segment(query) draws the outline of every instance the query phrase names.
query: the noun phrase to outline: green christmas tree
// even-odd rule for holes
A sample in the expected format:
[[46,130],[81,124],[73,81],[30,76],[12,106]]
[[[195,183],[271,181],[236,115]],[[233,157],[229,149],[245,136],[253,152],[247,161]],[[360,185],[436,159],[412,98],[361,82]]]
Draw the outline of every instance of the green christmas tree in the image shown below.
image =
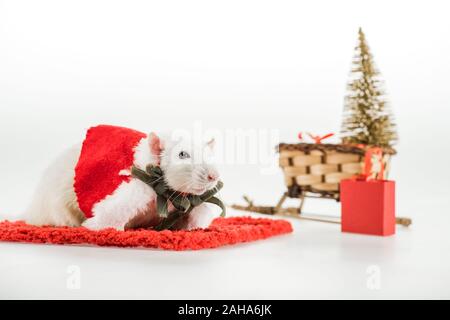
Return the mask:
[[342,143],[361,144],[386,148],[392,148],[397,139],[396,129],[383,89],[383,83],[380,78],[380,74],[375,65],[363,32],[360,27],[358,43],[352,65],[351,74],[351,78],[347,87],[348,92],[345,99],[344,114],[341,131]]

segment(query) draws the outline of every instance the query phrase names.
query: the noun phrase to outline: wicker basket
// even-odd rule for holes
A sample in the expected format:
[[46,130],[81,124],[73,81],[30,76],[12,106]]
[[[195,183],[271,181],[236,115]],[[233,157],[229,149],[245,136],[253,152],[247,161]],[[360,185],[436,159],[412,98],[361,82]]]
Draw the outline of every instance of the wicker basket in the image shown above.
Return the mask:
[[[284,173],[285,184],[288,189],[287,195],[291,197],[302,197],[307,192],[316,194],[321,197],[333,198],[339,201],[339,184],[342,179],[350,178],[362,172],[364,164],[365,149],[358,147],[348,145],[332,144],[311,144],[307,143],[289,144],[281,143],[278,147],[280,155],[279,164]],[[388,162],[391,155],[396,154],[393,149],[383,149],[384,157],[384,161]]]

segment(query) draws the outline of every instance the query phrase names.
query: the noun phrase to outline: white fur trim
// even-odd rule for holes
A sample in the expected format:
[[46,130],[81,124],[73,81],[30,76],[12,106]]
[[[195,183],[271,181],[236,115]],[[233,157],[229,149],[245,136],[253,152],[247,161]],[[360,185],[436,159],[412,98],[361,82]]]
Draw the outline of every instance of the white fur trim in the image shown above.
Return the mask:
[[119,174],[121,176],[131,176],[131,171],[128,169],[124,169],[120,171]]
[[95,230],[111,227],[119,230],[123,230],[126,224],[134,217],[141,212],[143,212],[147,209],[150,202],[156,199],[156,193],[148,186],[139,180],[133,178],[131,181],[122,183],[111,195],[109,195],[103,200],[95,204],[92,211],[93,213],[93,217],[86,220],[82,225],[88,228]]

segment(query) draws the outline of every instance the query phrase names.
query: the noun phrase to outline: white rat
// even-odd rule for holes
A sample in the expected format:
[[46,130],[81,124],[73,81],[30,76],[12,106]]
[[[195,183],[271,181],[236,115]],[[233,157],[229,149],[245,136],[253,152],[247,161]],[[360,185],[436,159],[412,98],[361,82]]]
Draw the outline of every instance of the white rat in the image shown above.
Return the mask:
[[[111,126],[99,126],[91,128],[85,141],[65,151],[46,170],[38,186],[33,200],[26,212],[25,219],[28,223],[37,225],[72,226],[83,226],[93,230],[107,228],[124,229],[156,226],[161,220],[156,211],[156,193],[151,187],[140,180],[130,175],[131,164],[144,170],[148,164],[160,166],[164,174],[164,179],[169,188],[184,193],[199,195],[215,187],[220,177],[213,156],[214,140],[206,143],[191,140],[185,137],[174,139],[170,137],[161,137],[154,133],[146,135],[130,129]],[[178,229],[207,228],[216,215],[213,211],[214,205],[204,203],[194,208],[186,218],[177,224]],[[121,162],[106,151],[118,140],[122,140],[116,149],[121,154],[125,147],[128,131],[138,135],[136,142],[131,151],[131,163]],[[90,195],[94,194],[96,185],[101,186],[102,180],[108,188],[110,181],[116,181],[122,179],[111,193],[100,199],[92,201]],[[89,190],[84,194],[93,205],[89,206],[79,201],[88,202],[79,191],[84,178],[76,177],[82,174],[86,177],[98,175],[100,178],[92,183],[88,180],[84,183]],[[93,147],[86,144],[89,136],[97,138],[93,135],[102,130],[99,138],[95,142]],[[109,173],[102,169],[108,165],[113,165],[115,170]],[[95,161],[89,158],[85,161],[90,146],[93,158],[98,157]],[[98,172],[86,172],[86,168],[99,168]],[[90,162],[90,167],[79,163],[84,161]],[[174,208],[169,202],[169,212]]]

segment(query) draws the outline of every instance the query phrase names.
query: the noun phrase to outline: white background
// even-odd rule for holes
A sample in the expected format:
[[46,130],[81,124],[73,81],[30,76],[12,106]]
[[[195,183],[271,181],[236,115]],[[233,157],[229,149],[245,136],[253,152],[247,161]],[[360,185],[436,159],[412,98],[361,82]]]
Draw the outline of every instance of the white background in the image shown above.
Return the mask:
[[[77,248],[65,249],[63,257],[60,248],[4,244],[0,251],[0,297],[75,297],[57,283],[64,276],[67,263],[91,265],[92,279],[112,259],[118,260],[115,271],[124,276],[127,268],[133,270],[135,283],[129,285],[129,297],[159,297],[142,286],[136,289],[137,278],[144,277],[147,265],[164,275],[167,266],[188,265],[193,278],[209,273],[191,297],[203,297],[201,289],[217,297],[450,297],[449,284],[448,190],[449,124],[450,23],[446,1],[240,1],[0,1],[0,214],[7,219],[23,212],[43,168],[64,148],[80,140],[89,126],[101,123],[123,125],[145,131],[168,131],[180,128],[190,129],[199,121],[205,129],[276,129],[282,141],[295,141],[298,130],[321,134],[339,131],[347,78],[359,27],[363,27],[376,62],[383,75],[396,119],[400,138],[391,176],[397,183],[398,214],[413,217],[414,225],[389,239],[344,235],[335,227],[295,221],[295,235],[256,244],[199,253],[176,253]],[[227,203],[240,202],[242,194],[248,194],[259,203],[273,205],[284,190],[281,172],[262,174],[258,165],[225,165],[222,172],[225,185],[222,195]],[[383,266],[393,282],[374,296],[354,274],[364,278],[366,267],[372,263]],[[232,266],[241,276],[229,293],[208,280]],[[104,280],[79,294],[85,297],[117,297]],[[340,213],[338,204],[309,201],[306,206],[308,212]],[[256,289],[258,276],[278,270],[284,265],[289,272],[270,280],[266,290]],[[17,279],[28,278],[38,289],[26,292],[26,283],[16,287]],[[49,264],[55,265],[61,276],[43,275]],[[316,269],[325,260],[330,268],[326,277]],[[286,259],[277,260],[277,253],[286,247]],[[190,281],[184,290],[179,298],[188,297]],[[408,286],[414,278],[419,283],[413,289]],[[274,145],[264,145],[269,153]],[[205,260],[214,265],[207,269]],[[168,292],[160,297],[174,297]],[[316,291],[319,285],[327,290]],[[119,286],[129,283],[122,279]]]

